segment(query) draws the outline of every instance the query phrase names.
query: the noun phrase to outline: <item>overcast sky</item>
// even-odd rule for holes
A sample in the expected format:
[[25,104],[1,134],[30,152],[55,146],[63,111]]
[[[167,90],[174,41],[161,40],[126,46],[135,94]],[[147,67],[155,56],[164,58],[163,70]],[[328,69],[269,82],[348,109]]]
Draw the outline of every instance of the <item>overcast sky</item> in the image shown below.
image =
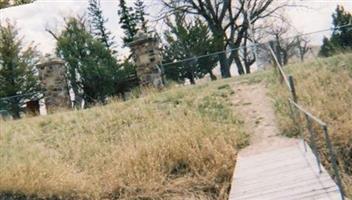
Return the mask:
[[[3,20],[7,18],[16,23],[20,29],[21,36],[25,36],[26,41],[33,41],[39,46],[39,50],[43,53],[52,53],[55,46],[55,41],[44,29],[49,28],[58,32],[62,29],[64,17],[72,16],[82,14],[87,10],[88,0],[38,0],[31,4],[4,9],[0,10],[0,19]],[[324,29],[331,27],[331,15],[338,4],[343,5],[348,10],[352,10],[352,0],[291,0],[292,4],[304,5],[306,8],[298,7],[290,8],[285,12],[294,26],[296,27],[297,31],[304,33]],[[102,9],[105,17],[109,18],[107,25],[108,29],[113,33],[118,41],[119,47],[121,49],[121,41],[122,31],[118,22],[119,20],[117,14],[118,0],[101,0]],[[157,15],[160,9],[159,0],[144,0],[148,12],[155,16]],[[324,34],[329,35],[328,33],[314,35],[314,42],[318,43]],[[156,27],[160,31],[162,24],[153,24],[152,27]],[[127,0],[130,4],[132,0]]]

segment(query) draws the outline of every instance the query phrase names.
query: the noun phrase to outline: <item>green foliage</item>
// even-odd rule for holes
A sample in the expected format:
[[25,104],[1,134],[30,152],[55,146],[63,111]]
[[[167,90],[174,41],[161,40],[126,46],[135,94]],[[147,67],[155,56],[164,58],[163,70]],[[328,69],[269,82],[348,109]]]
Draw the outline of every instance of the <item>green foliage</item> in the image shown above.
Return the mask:
[[138,25],[140,25],[140,29],[146,33],[147,33],[147,22],[145,18],[146,13],[145,12],[145,6],[143,2],[143,0],[136,0],[135,5],[135,14],[136,20]]
[[37,73],[37,69],[35,67],[38,61],[38,55],[34,45],[24,49],[20,36],[19,37],[17,28],[8,22],[0,26],[0,106],[1,106],[0,110],[8,110],[14,118],[19,118],[22,107],[26,101],[38,97],[40,90],[38,78],[35,74]]
[[324,37],[323,42],[323,43],[319,52],[319,55],[325,57],[331,56],[336,53],[336,50],[332,42],[326,37]]
[[125,35],[123,39],[125,46],[129,43],[133,41],[134,37],[138,31],[138,30],[142,30],[143,32],[147,33],[147,21],[145,18],[146,14],[147,15],[145,12],[145,6],[143,2],[143,0],[136,0],[136,2],[134,2],[134,7],[128,7],[125,0],[120,0],[118,14],[120,17],[120,21],[121,27],[124,31]]
[[138,30],[137,29],[137,23],[136,19],[135,14],[132,7],[128,7],[125,0],[120,0],[119,8],[118,13],[120,17],[120,19],[119,23],[121,24],[121,27],[124,31],[125,35],[123,38],[124,44],[126,45],[132,41]]
[[92,34],[100,41],[109,49],[111,50],[111,48],[115,45],[114,41],[114,37],[111,36],[111,32],[106,29],[105,24],[105,23],[109,20],[104,18],[101,8],[100,4],[100,0],[89,0],[89,4],[88,11],[89,11],[90,23],[92,27]]
[[[335,11],[336,12],[332,15],[333,21],[333,28],[335,29],[332,34],[331,38],[329,39],[325,37],[323,40],[323,44],[321,47],[319,54],[321,56],[327,57],[332,55],[339,51],[341,51],[349,49],[352,47],[352,29],[350,26],[346,26],[344,25],[351,24],[352,18],[352,16],[350,12],[345,11],[343,7],[338,5]],[[345,27],[340,27],[343,26]]]
[[216,43],[214,39],[210,35],[208,26],[198,18],[192,22],[188,23],[184,17],[180,13],[174,14],[175,20],[167,19],[167,24],[171,30],[165,32],[164,35],[168,44],[164,52],[164,62],[174,62],[176,61],[194,57],[194,59],[166,66],[165,67],[165,71],[167,78],[180,82],[183,82],[185,78],[189,79],[192,84],[195,84],[195,79],[203,78],[208,72],[211,76],[213,80],[217,78],[212,74],[212,70],[216,65],[218,60],[216,56],[212,56],[200,58],[195,58],[198,56],[208,54],[214,51]]
[[[109,50],[105,47],[103,43],[93,37],[86,29],[84,21],[73,18],[71,18],[67,21],[65,29],[58,38],[57,45],[57,55],[67,62],[68,79],[75,95],[83,97],[86,103],[90,104],[95,103],[105,103],[107,97],[123,91],[117,91],[117,85],[119,80],[123,79],[123,70],[119,64],[118,66],[116,59],[111,54]],[[77,107],[80,103],[78,100]]]

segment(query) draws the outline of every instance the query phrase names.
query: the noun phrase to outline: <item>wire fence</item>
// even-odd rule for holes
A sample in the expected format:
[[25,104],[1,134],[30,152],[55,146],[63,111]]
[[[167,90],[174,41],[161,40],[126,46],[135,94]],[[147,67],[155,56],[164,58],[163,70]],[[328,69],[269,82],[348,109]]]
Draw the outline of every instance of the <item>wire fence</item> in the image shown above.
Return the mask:
[[[196,46],[194,52],[183,53],[185,52],[175,53],[178,55],[171,55],[169,59],[165,59],[161,66],[167,77],[179,82],[189,81],[191,84],[208,76],[212,80],[216,79],[216,75],[223,74],[221,69],[225,69],[223,60],[227,57],[226,64],[230,67],[232,75],[251,73],[253,71],[260,69],[265,69],[271,66],[277,62],[284,65],[301,61],[317,57],[319,50],[319,45],[314,46],[310,42],[318,39],[314,38],[319,34],[338,30],[342,28],[350,28],[352,25],[347,24],[340,27],[325,29],[308,33],[298,34],[293,36],[277,38],[273,42],[271,39],[264,42],[254,42],[250,41],[245,45],[240,46],[220,51],[213,51],[213,49],[204,49],[204,51],[208,51],[209,53],[198,55],[199,51]],[[282,77],[286,84],[289,84],[289,80]],[[273,53],[277,54],[275,58],[270,55]],[[276,48],[273,49],[273,43]],[[278,53],[282,55],[277,55]]]
[[[335,28],[330,28],[307,33],[299,34],[292,36],[284,37],[277,41],[282,45],[280,48],[283,53],[285,49],[287,55],[277,55],[277,49],[270,48],[270,41],[261,42],[255,41],[257,42],[250,41],[245,45],[224,49],[226,50],[217,51],[213,49],[203,49],[195,51],[190,51],[185,54],[180,54],[168,56],[164,56],[164,60],[160,65],[163,78],[169,80],[175,81],[179,83],[183,83],[188,82],[193,84],[207,77],[212,80],[219,78],[219,74],[225,73],[221,69],[225,68],[219,66],[227,65],[233,71],[229,71],[232,75],[249,73],[259,69],[263,69],[276,63],[283,65],[289,62],[296,62],[305,59],[309,51],[313,49],[305,44],[301,44],[296,40],[305,36],[308,43],[314,35],[325,32],[334,31],[339,29],[352,27],[351,23]],[[1,105],[19,97],[24,98],[33,94],[29,93],[27,94],[17,94],[13,96],[0,97],[0,110],[7,110]],[[138,81],[136,77],[129,77],[124,80],[120,80],[121,82],[128,81]],[[282,77],[288,86],[290,83],[289,77]],[[85,97],[89,99],[90,101],[95,102],[94,98],[86,95]],[[83,96],[75,93],[78,97],[83,98]],[[316,56],[317,52],[315,52],[310,54]],[[270,56],[275,53],[277,57]]]

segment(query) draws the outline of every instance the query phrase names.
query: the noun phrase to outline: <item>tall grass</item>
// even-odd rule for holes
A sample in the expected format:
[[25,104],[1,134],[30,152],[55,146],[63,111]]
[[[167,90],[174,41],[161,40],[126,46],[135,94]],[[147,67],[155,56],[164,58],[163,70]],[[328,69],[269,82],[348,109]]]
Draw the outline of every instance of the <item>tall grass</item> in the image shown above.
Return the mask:
[[237,151],[248,143],[247,135],[243,132],[241,123],[233,113],[229,101],[233,92],[226,82],[220,81],[213,84],[193,87],[177,88],[165,92],[152,94],[125,102],[114,102],[108,105],[81,111],[64,112],[44,117],[29,118],[17,121],[1,121],[0,144],[0,197],[18,197],[76,199],[227,199],[228,192],[235,162]]
[[[301,104],[315,115],[316,115],[328,124],[330,129],[330,133],[338,158],[338,163],[342,171],[344,184],[348,194],[352,196],[352,103],[352,54],[341,54],[334,57],[310,61],[293,65],[287,66],[286,71],[294,76],[296,87],[300,105]],[[289,96],[286,86],[279,84],[277,77],[271,76],[269,80],[272,95],[278,115],[280,127],[283,133],[288,136],[297,136],[298,132],[296,127],[290,117],[290,113],[287,99]],[[315,126],[318,137],[318,145],[321,149],[320,153],[326,166],[330,168],[330,161],[328,155],[328,151],[326,147],[322,133]],[[300,123],[301,126],[305,126],[305,121],[301,120]]]

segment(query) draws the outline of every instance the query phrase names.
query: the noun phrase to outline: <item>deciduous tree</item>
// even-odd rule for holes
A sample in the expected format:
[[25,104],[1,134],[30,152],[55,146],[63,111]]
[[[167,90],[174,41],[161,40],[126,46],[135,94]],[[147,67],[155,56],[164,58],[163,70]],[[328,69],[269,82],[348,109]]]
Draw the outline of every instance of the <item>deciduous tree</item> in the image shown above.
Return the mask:
[[273,0],[268,0],[264,1],[260,0],[237,0],[239,1],[225,0],[162,0],[162,1],[167,9],[167,15],[171,12],[180,11],[190,15],[194,15],[201,16],[207,23],[214,37],[217,39],[218,43],[217,50],[219,51],[229,49],[234,49],[228,54],[220,54],[221,73],[224,78],[230,77],[230,67],[233,61],[236,63],[239,75],[245,73],[240,57],[239,50],[236,49],[241,46],[244,37],[250,26],[271,15],[286,5],[285,3],[279,4],[275,4]]

